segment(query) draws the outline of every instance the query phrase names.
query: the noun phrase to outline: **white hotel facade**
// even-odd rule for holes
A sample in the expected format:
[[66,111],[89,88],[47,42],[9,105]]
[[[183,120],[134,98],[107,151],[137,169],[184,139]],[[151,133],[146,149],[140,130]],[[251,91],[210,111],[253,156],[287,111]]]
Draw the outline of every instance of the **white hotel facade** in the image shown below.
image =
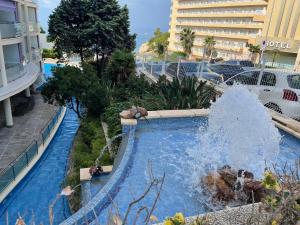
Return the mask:
[[30,96],[30,91],[34,89],[36,84],[43,82],[43,69],[39,37],[40,28],[39,28],[37,16],[37,5],[35,1],[31,0],[0,0],[0,110],[5,112],[0,114],[5,116],[5,123],[8,127],[13,126],[13,120],[11,102],[11,98],[19,93],[24,92],[27,98]]

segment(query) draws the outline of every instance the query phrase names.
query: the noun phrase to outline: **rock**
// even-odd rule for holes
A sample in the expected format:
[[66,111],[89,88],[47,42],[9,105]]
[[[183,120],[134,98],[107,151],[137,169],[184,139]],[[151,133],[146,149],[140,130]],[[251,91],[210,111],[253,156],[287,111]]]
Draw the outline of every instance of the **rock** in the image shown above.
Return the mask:
[[235,195],[234,192],[228,184],[223,180],[221,176],[218,172],[213,172],[215,173],[211,173],[203,178],[202,181],[203,184],[206,190],[208,190],[213,196],[213,198],[219,201],[224,201],[229,202],[227,201],[233,200]]
[[237,172],[233,170],[229,167],[224,167],[220,170],[218,170],[218,172],[224,181],[233,189],[235,185],[237,178]]
[[129,110],[125,110],[120,113],[120,117],[124,119],[132,119],[132,118],[131,114]]
[[141,107],[134,107],[134,105],[131,109],[123,111],[120,113],[120,117],[124,119],[139,119],[139,118],[148,116],[148,113],[146,109]]
[[[255,201],[253,202],[258,202],[262,201],[262,199],[266,196],[267,192],[267,191],[264,187],[262,183],[263,182],[253,180],[251,179],[246,179],[244,185],[243,191],[249,196],[248,203],[252,203],[253,199]],[[252,193],[253,191],[253,195],[252,197]]]

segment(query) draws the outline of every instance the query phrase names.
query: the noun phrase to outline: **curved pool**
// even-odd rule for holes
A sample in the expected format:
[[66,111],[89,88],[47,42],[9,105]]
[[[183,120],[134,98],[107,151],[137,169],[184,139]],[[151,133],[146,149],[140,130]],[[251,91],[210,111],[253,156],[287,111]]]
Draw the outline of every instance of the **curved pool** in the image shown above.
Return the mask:
[[[76,114],[71,110],[67,109],[65,117],[52,141],[41,158],[30,172],[0,205],[0,225],[5,224],[6,213],[8,214],[10,224],[14,224],[18,215],[22,216],[26,220],[26,224],[30,224],[34,220],[36,224],[49,224],[48,209],[50,204],[61,190],[61,185],[66,173],[69,154],[75,136],[79,125],[79,121]],[[62,198],[57,201],[54,210],[54,224],[57,224],[67,218],[71,215],[66,199]]]
[[[91,185],[91,193],[95,195],[93,200],[91,206],[96,204],[96,210],[101,224],[106,224],[111,212],[119,212],[123,218],[129,203],[140,196],[145,190],[149,183],[149,179],[147,175],[149,160],[152,163],[153,173],[156,177],[160,177],[165,173],[165,181],[161,195],[156,208],[153,214],[161,221],[177,212],[182,212],[187,216],[197,215],[208,211],[205,202],[206,197],[197,192],[192,184],[194,183],[192,173],[193,172],[194,160],[190,153],[192,151],[206,151],[199,140],[199,135],[204,132],[208,122],[206,117],[196,117],[194,118],[157,119],[146,121],[139,121],[133,136],[133,144],[128,144],[133,147],[124,151],[131,151],[129,163],[125,168],[125,174],[121,180],[115,180],[115,185],[112,185],[115,175],[113,175],[108,183],[112,189],[109,193],[112,193],[113,203],[106,199],[100,199],[104,194],[108,193],[108,189],[104,187],[99,193],[95,194],[95,185]],[[282,132],[283,138],[280,147],[278,162],[281,166],[286,162],[293,163],[300,158],[300,140],[286,133]],[[155,199],[155,191],[151,191],[149,195],[133,208],[130,215],[128,224],[132,224],[138,208],[142,206],[151,206]],[[74,221],[68,220],[64,224],[69,223],[73,225]],[[126,155],[124,161],[128,160]],[[143,224],[141,221],[136,224]],[[141,217],[146,216],[143,213]],[[199,177],[203,175],[199,174]]]

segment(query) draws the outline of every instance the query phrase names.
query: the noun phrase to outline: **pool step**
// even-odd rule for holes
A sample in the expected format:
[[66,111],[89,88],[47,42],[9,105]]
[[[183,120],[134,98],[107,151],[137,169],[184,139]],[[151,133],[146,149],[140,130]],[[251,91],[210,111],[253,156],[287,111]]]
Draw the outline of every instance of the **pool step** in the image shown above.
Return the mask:
[[[89,171],[91,169],[89,168],[83,168],[81,169],[80,170],[80,181],[87,181],[91,180],[92,177]],[[102,166],[103,172],[103,174],[107,174],[112,172],[113,166],[111,165],[109,166]]]

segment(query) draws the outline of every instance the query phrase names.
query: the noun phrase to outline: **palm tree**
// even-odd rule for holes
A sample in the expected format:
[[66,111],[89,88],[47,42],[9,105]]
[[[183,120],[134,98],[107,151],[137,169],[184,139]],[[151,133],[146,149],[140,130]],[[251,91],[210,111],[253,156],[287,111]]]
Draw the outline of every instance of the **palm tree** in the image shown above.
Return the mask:
[[195,34],[190,28],[184,28],[180,33],[180,40],[185,53],[189,56],[191,55],[193,46],[194,46]]
[[248,47],[249,52],[251,52],[251,59],[254,63],[256,61],[257,55],[258,54],[260,54],[261,50],[260,45],[257,45],[249,44]]
[[205,54],[211,58],[215,49],[216,42],[213,36],[207,36],[204,40],[204,42]]

